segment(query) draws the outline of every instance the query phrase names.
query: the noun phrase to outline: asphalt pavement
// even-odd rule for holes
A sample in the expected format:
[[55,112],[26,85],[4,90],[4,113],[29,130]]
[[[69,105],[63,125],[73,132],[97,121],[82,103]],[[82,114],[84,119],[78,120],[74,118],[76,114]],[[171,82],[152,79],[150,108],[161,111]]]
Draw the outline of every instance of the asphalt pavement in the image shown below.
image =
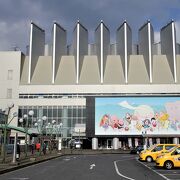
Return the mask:
[[165,179],[168,180],[167,176],[162,176],[161,173],[155,171],[148,167],[144,164],[138,161],[136,155],[124,154],[96,154],[92,155],[70,155],[64,156],[38,164],[37,164],[21,169],[4,174],[0,175],[0,180],[41,180],[39,179],[48,180],[90,180],[149,180],[161,180]]

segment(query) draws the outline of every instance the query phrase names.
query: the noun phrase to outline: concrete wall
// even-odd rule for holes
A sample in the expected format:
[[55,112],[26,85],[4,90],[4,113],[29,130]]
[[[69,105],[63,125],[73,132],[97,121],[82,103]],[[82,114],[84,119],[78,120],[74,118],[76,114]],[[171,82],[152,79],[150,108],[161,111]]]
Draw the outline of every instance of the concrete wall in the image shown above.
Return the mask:
[[152,54],[153,56],[152,51],[152,45],[154,42],[154,34],[153,29],[149,21],[147,23],[142,26],[139,30],[139,54],[144,56],[145,63],[149,78],[151,83],[152,83],[152,65],[153,61]]
[[[17,112],[17,100],[19,96],[19,84],[21,71],[20,67],[22,55],[20,51],[8,51],[6,52],[0,52],[0,109],[1,109],[5,110],[8,106],[9,103],[14,103],[15,105],[11,111],[9,118],[10,120],[12,117],[13,112]],[[12,92],[11,97],[9,97],[7,96],[8,92],[8,88]],[[12,124],[16,125],[17,123],[16,117],[12,122],[11,124]]]
[[104,73],[104,84],[124,84],[125,82],[124,74],[123,71],[122,60],[120,56],[118,55],[108,55],[107,58],[106,67]]
[[101,83],[103,83],[104,75],[104,70],[106,65],[107,55],[109,54],[110,48],[110,34],[109,30],[102,21],[101,22],[98,26],[95,31],[95,38],[96,48],[96,52],[98,57],[98,61],[99,67],[101,78]]
[[55,81],[55,84],[64,85],[69,85],[76,84],[76,74],[75,61],[75,57],[73,56],[62,56],[60,63],[58,67],[57,73]]
[[52,57],[53,61],[52,66],[53,64],[52,70],[53,74],[52,81],[53,84],[55,81],[55,77],[56,79],[57,72],[60,62],[62,56],[65,55],[66,55],[66,48],[67,34],[65,29],[64,31],[64,27],[63,29],[59,24],[55,23],[53,25],[53,55]]
[[173,84],[174,80],[173,79],[173,75],[170,69],[170,66],[168,65],[168,61],[166,56],[164,55],[154,55],[153,60],[153,83],[156,84]]
[[35,85],[41,84],[45,85],[50,84],[52,84],[52,60],[51,56],[39,56],[34,72],[31,80],[31,84],[37,84]]
[[32,77],[34,72],[34,70],[36,66],[39,56],[43,56],[44,55],[45,41],[45,31],[33,23],[31,23],[30,38],[30,43],[29,60],[29,68],[28,83],[30,83]]
[[173,21],[171,21],[171,22],[162,28],[160,33],[161,41],[161,53],[167,56],[168,61],[169,65],[174,77],[174,81],[177,82],[176,65],[176,40],[175,29],[175,25]]
[[132,53],[132,34],[130,26],[128,25],[126,21],[117,29],[116,35],[117,49],[117,54],[119,54],[121,56],[122,60],[124,76],[125,76],[125,81],[127,84],[128,80],[127,74],[128,76],[129,60],[130,56]]
[[85,56],[83,62],[82,68],[79,81],[80,84],[100,84],[100,75],[98,67],[98,63],[97,56]]

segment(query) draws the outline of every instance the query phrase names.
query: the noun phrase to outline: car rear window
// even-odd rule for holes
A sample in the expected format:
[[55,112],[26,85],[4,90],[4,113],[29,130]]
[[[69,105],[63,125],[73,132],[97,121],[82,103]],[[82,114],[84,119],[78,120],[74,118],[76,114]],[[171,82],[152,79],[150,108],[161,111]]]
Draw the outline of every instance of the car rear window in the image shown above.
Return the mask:
[[165,150],[169,150],[173,148],[175,146],[171,145],[165,145]]
[[163,150],[163,145],[160,145],[156,147],[155,148],[156,151],[160,151]]

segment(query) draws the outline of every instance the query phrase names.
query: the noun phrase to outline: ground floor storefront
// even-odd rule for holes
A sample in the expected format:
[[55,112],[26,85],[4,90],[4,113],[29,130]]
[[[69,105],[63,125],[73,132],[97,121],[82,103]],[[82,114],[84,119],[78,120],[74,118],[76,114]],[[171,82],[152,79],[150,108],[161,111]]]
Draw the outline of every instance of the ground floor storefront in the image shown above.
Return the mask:
[[108,138],[100,137],[94,137],[96,138],[92,138],[92,149],[125,149],[123,150],[129,149],[133,147],[135,147],[139,145],[145,145],[148,147],[154,144],[179,144],[180,140],[180,138],[178,137],[145,137],[147,138],[141,137],[106,137]]

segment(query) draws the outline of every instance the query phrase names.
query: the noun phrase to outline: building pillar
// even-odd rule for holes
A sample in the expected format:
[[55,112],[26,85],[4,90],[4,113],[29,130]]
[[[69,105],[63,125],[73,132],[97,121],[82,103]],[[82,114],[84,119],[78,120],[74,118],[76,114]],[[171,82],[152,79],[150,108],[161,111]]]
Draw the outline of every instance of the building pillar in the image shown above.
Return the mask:
[[98,148],[98,138],[92,138],[92,148],[93,150],[97,150]]
[[136,148],[139,144],[138,143],[138,138],[135,138],[135,146]]
[[152,146],[153,145],[152,138],[149,138],[149,146]]
[[132,146],[132,138],[128,138],[128,147],[131,148]]
[[179,144],[179,138],[173,138],[173,144]]
[[120,147],[118,146],[119,144],[119,139],[117,138],[113,138],[113,149],[116,150]]
[[119,148],[122,148],[122,141],[119,141]]
[[160,138],[156,138],[156,144],[160,144]]

